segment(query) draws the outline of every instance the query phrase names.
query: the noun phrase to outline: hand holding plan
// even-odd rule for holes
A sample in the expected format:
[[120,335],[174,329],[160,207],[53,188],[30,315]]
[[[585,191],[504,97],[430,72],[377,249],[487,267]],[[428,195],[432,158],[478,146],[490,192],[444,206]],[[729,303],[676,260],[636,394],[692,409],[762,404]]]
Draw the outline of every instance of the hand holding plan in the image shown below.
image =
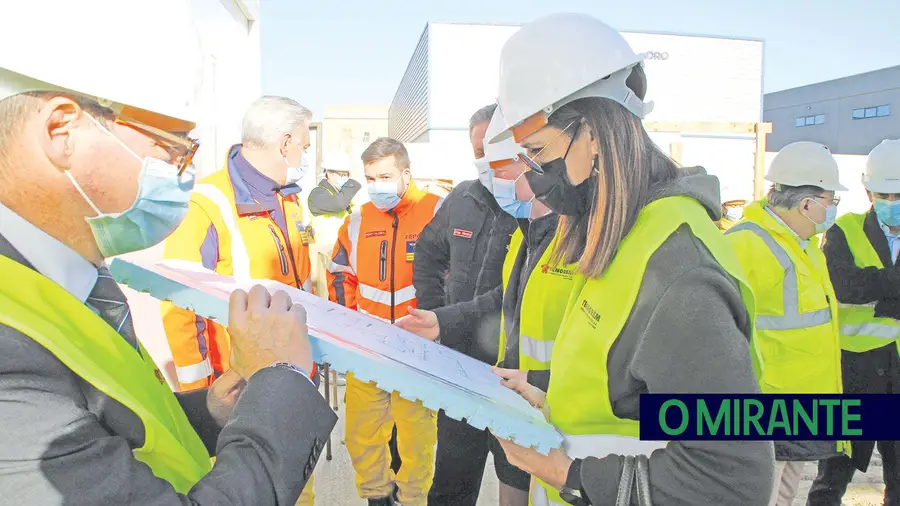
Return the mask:
[[247,381],[259,370],[279,362],[287,362],[311,372],[314,368],[306,321],[306,312],[302,305],[293,303],[288,295],[283,291],[276,291],[272,296],[263,286],[257,285],[252,287],[248,293],[240,289],[234,290],[229,298],[229,324],[228,328],[232,346],[231,367]]

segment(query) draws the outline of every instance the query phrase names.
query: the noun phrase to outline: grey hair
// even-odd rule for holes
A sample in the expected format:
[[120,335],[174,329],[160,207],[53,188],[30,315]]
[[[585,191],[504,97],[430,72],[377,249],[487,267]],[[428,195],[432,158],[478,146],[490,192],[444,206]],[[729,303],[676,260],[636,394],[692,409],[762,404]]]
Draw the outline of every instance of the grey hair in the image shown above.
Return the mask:
[[483,107],[474,113],[471,117],[469,121],[469,133],[471,134],[472,131],[477,124],[483,122],[490,122],[493,115],[498,105],[495,103]]
[[275,96],[263,96],[252,103],[245,114],[242,123],[242,143],[251,148],[263,148],[278,142],[284,134],[288,133],[303,125],[308,125],[312,117],[311,111],[297,102],[287,97]]
[[773,184],[770,189],[767,195],[767,202],[770,206],[788,210],[797,209],[806,198],[814,198],[824,191],[824,190],[816,186],[808,185],[796,187],[777,184]]

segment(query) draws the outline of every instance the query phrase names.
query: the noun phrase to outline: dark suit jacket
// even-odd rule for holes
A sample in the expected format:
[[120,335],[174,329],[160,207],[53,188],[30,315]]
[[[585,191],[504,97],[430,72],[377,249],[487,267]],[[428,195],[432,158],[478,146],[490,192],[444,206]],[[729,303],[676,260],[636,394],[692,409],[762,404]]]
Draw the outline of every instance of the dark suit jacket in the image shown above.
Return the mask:
[[[178,396],[192,424],[217,457],[214,467],[186,496],[176,493],[169,483],[154,476],[149,467],[134,458],[131,451],[144,445],[144,427],[136,414],[79,377],[36,341],[9,327],[0,324],[0,505],[250,505],[293,505],[311,475],[322,448],[338,418],[308,379],[288,369],[265,369],[251,377],[227,425],[220,430],[205,407],[205,391]],[[0,253],[27,265],[23,258],[0,235]]]

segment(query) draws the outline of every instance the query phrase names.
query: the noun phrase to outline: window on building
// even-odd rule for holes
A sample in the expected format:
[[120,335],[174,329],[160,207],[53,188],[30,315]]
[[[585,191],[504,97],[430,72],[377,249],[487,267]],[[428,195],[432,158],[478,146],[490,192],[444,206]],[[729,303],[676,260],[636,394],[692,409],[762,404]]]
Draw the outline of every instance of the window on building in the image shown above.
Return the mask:
[[852,115],[853,119],[866,119],[878,117],[885,117],[890,116],[890,104],[871,107],[853,109]]
[[363,143],[367,143],[370,142],[370,134],[369,132],[365,132],[363,135],[362,141]]
[[813,115],[795,118],[795,127],[802,127],[807,126],[820,125],[825,123],[825,114],[819,114],[817,115]]

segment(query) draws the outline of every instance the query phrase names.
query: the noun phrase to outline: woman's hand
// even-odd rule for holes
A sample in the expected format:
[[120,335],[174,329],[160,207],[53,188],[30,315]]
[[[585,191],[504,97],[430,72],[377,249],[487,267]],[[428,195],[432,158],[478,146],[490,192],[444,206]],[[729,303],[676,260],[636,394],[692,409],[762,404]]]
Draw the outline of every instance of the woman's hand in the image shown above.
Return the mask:
[[409,315],[402,318],[396,321],[395,325],[402,329],[415,334],[431,341],[435,341],[439,336],[439,324],[438,319],[435,313],[431,311],[409,308]]
[[536,477],[560,491],[567,481],[569,469],[573,461],[562,450],[556,449],[551,450],[549,455],[543,455],[532,448],[525,448],[505,439],[497,438],[502,447],[509,462],[516,467]]
[[529,384],[527,380],[527,371],[511,369],[505,369],[497,367],[492,367],[492,372],[501,378],[502,385],[515,391],[519,394],[534,407],[538,409],[543,409],[546,403],[546,393],[534,386]]

